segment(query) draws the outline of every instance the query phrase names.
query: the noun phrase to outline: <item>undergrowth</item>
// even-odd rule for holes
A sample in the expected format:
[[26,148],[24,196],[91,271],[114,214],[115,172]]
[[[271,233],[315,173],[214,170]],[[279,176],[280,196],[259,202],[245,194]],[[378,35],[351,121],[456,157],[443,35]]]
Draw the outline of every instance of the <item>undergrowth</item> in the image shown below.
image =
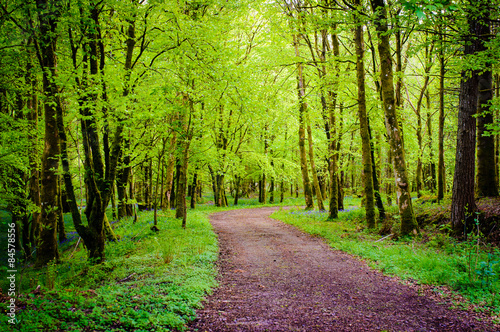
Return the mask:
[[[488,311],[494,316],[498,316],[500,312],[500,299],[498,295],[500,288],[500,251],[484,244],[480,239],[481,235],[470,234],[467,241],[458,242],[447,234],[445,226],[428,225],[418,236],[393,240],[389,237],[385,238],[378,234],[377,230],[368,230],[365,226],[365,213],[363,208],[359,208],[348,211],[340,211],[338,220],[328,221],[326,212],[314,211],[305,211],[296,209],[288,210],[280,210],[274,213],[272,217],[297,227],[310,234],[326,239],[331,247],[356,255],[367,261],[370,266],[389,275],[397,276],[403,279],[412,279],[418,283],[432,285],[444,285],[463,296],[469,304],[473,305],[477,310]],[[464,303],[456,304],[464,307]],[[389,214],[395,212],[390,210]]]
[[[189,211],[186,229],[182,229],[180,221],[172,217],[174,211],[159,211],[159,232],[151,232],[153,213],[149,211],[139,214],[138,222],[134,224],[131,219],[125,219],[113,225],[120,241],[106,243],[106,262],[96,265],[89,264],[84,250],[75,233],[69,232],[69,240],[61,244],[62,258],[60,264],[52,264],[38,271],[31,266],[23,266],[18,282],[18,308],[16,315],[18,322],[14,327],[6,323],[7,315],[2,315],[0,330],[5,331],[10,328],[16,331],[77,331],[81,330],[124,331],[167,331],[172,329],[185,330],[185,323],[195,318],[195,309],[199,307],[204,295],[214,287],[216,272],[214,266],[218,252],[217,241],[209,223],[206,212]],[[6,310],[6,303],[1,303],[2,312]]]

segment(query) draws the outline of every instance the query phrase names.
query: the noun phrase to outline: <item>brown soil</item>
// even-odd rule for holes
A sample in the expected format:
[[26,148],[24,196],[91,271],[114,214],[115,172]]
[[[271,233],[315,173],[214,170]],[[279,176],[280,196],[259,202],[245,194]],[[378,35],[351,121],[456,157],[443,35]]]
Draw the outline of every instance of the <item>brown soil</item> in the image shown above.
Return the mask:
[[260,208],[220,212],[211,216],[211,221],[219,238],[220,249],[219,270],[219,286],[207,300],[205,308],[197,312],[198,317],[189,327],[190,331],[390,331],[496,331],[495,327],[474,319],[468,312],[451,310],[426,296],[419,296],[415,290],[369,268],[362,262],[343,252],[331,250],[321,239],[312,237],[290,226],[267,217],[277,208]]

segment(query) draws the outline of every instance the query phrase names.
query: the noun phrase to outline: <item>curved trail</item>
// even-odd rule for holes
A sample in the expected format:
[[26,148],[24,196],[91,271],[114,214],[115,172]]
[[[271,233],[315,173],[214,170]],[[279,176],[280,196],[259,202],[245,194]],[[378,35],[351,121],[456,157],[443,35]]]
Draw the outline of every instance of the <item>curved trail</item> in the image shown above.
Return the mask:
[[389,331],[495,331],[491,327],[467,317],[467,312],[452,311],[423,296],[418,296],[415,291],[369,268],[361,262],[344,253],[332,250],[321,240],[305,234],[290,226],[267,217],[277,208],[261,208],[227,211],[211,215],[211,222],[219,238],[220,251],[219,272],[220,285],[207,300],[204,309],[198,311],[198,318],[189,327],[190,331]]

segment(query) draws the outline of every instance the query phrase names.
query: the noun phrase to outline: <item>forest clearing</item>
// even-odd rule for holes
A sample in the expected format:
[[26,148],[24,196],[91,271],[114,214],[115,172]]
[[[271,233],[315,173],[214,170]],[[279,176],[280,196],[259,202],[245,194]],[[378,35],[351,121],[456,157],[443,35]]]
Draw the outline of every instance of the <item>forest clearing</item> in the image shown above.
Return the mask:
[[[322,330],[495,331],[500,323],[500,200],[499,195],[500,137],[499,4],[497,0],[300,0],[255,1],[199,0],[0,0],[0,286],[1,328],[17,331],[147,331],[200,329],[227,330]],[[246,316],[234,316],[226,277],[241,282],[242,290],[255,290],[254,297],[270,300]],[[305,286],[298,291],[308,304],[298,305],[289,289],[295,284]],[[322,293],[314,275],[323,275],[328,287]],[[262,261],[284,274],[263,273]],[[313,256],[322,263],[314,267],[299,255]],[[257,243],[264,245],[254,254],[241,255]],[[286,244],[279,239],[295,235],[297,242]],[[341,276],[358,281],[350,285],[341,282]],[[232,263],[252,258],[231,270]],[[306,253],[317,244],[317,254]],[[240,246],[233,256],[230,248]]]

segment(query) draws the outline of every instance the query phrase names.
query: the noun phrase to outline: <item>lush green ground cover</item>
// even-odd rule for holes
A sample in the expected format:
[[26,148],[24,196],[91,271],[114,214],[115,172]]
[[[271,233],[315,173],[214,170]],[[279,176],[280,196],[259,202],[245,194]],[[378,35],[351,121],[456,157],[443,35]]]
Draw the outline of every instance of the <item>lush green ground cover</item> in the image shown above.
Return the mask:
[[[470,303],[475,305],[478,310],[488,310],[494,315],[500,315],[500,299],[498,295],[500,288],[500,250],[487,246],[483,246],[480,237],[471,234],[468,241],[458,242],[444,233],[435,226],[429,226],[422,230],[421,234],[413,238],[385,239],[375,230],[365,229],[364,218],[364,209],[356,208],[340,212],[339,220],[327,221],[327,212],[295,210],[281,210],[274,213],[272,217],[293,225],[313,235],[325,238],[332,247],[358,256],[366,260],[372,267],[380,270],[387,274],[397,276],[403,279],[411,278],[422,284],[437,285],[444,285],[464,296]],[[395,212],[393,207],[388,213]],[[425,206],[418,208],[425,210]]]
[[[152,232],[153,211],[140,212],[138,222],[134,224],[131,218],[112,224],[121,240],[107,244],[105,263],[96,266],[89,264],[81,244],[76,246],[79,238],[73,228],[70,216],[64,216],[69,239],[60,244],[62,262],[37,271],[30,265],[19,266],[18,290],[21,294],[17,316],[18,324],[13,327],[8,325],[4,314],[0,321],[0,330],[30,331],[51,330],[71,331],[83,329],[117,331],[183,330],[187,322],[192,319],[204,296],[216,286],[215,263],[218,251],[217,240],[208,221],[208,214],[227,209],[269,206],[274,204],[259,204],[256,198],[241,199],[237,207],[214,208],[210,195],[202,199],[206,204],[197,205],[196,210],[189,210],[187,229],[180,228],[180,221],[173,218],[175,211],[159,211],[159,232]],[[376,230],[365,230],[364,215],[360,198],[345,198],[346,210],[341,212],[339,220],[327,221],[327,212],[305,211],[297,206],[304,206],[304,200],[287,197],[281,205],[298,207],[275,212],[273,217],[293,225],[311,234],[325,238],[332,247],[363,257],[374,267],[388,274],[414,279],[423,284],[446,285],[464,295],[479,308],[491,310],[495,314],[500,313],[500,300],[495,295],[500,288],[498,277],[500,268],[497,259],[500,253],[492,248],[477,246],[479,237],[472,235],[467,242],[457,242],[432,225],[415,238],[379,241],[382,237]],[[3,212],[0,238],[8,218]],[[420,211],[432,211],[428,205],[418,205]],[[0,283],[5,294],[6,281],[3,277]],[[394,207],[388,211],[391,216],[396,212]],[[1,303],[4,312],[7,303]]]
[[[98,265],[89,264],[84,250],[74,229],[70,215],[65,215],[65,226],[68,239],[60,243],[61,262],[39,270],[28,264],[19,263],[17,290],[20,294],[16,316],[18,324],[14,326],[7,324],[6,303],[1,303],[0,330],[29,331],[56,330],[67,331],[84,329],[114,331],[184,330],[186,323],[194,318],[204,296],[216,286],[216,276],[215,263],[218,252],[217,240],[208,220],[208,215],[213,212],[236,208],[250,208],[258,206],[269,206],[274,204],[259,204],[257,198],[242,198],[236,207],[232,206],[232,198],[228,196],[229,208],[214,208],[212,195],[208,195],[201,200],[207,204],[198,204],[195,210],[188,211],[187,229],[182,229],[180,221],[174,218],[174,211],[158,211],[160,232],[150,231],[153,221],[153,210],[138,213],[138,220],[134,225],[132,217],[112,224],[120,241],[107,243],[105,263]],[[10,214],[0,210],[0,238],[6,238],[7,224],[10,220]],[[286,198],[281,205],[304,205],[303,199]],[[6,248],[2,248],[0,255],[3,268],[7,266]],[[5,296],[8,287],[6,278],[2,277],[0,284]],[[3,247],[7,241],[1,241]]]
[[[70,229],[69,240],[61,244],[62,262],[37,271],[28,266],[24,266],[17,284],[22,294],[20,300],[21,308],[17,313],[18,324],[13,328],[7,325],[5,314],[1,316],[0,330],[31,331],[56,330],[67,331],[84,329],[114,331],[183,329],[184,324],[195,317],[195,309],[199,307],[203,296],[215,286],[215,267],[218,250],[216,237],[209,224],[206,212],[190,211],[186,230],[182,229],[179,221],[173,218],[173,211],[159,211],[159,233],[151,232],[153,213],[149,211],[140,214],[138,222],[134,224],[130,218],[115,224],[115,230],[121,239],[106,246],[106,263],[94,266],[87,262],[86,254],[80,245],[76,251],[77,236]],[[40,291],[33,292],[37,285],[42,285]]]

